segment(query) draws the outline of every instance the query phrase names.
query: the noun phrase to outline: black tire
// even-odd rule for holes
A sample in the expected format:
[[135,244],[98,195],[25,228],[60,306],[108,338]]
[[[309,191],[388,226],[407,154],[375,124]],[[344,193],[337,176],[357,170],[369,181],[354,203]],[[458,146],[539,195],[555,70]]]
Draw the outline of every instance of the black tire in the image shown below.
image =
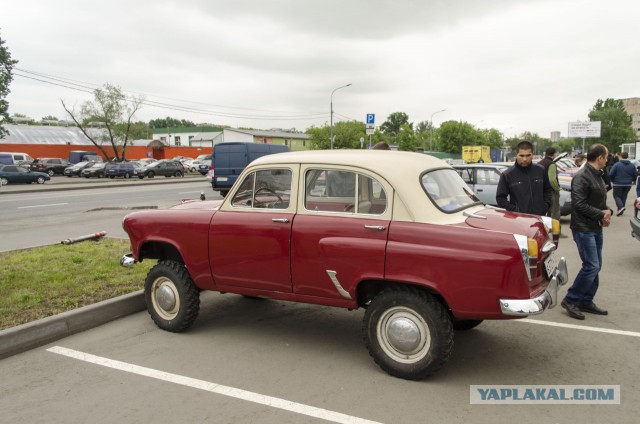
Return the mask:
[[184,265],[176,261],[166,260],[161,261],[150,270],[146,278],[144,290],[146,303],[148,311],[156,325],[161,329],[172,332],[182,332],[189,328],[195,321],[199,312],[199,291],[191,279]]
[[[370,355],[379,366],[392,376],[410,380],[420,380],[438,371],[448,360],[453,348],[453,329],[451,320],[444,306],[426,291],[406,286],[397,286],[382,291],[369,304],[364,317],[362,330],[365,343]],[[390,334],[395,330],[396,334]]]
[[130,174],[129,173],[125,173],[124,177],[125,179],[129,179],[130,178]]
[[148,178],[154,178],[155,175],[154,172],[150,171],[147,175]]
[[44,184],[45,182],[45,178],[41,176],[38,176],[36,182],[39,184]]
[[470,330],[476,327],[481,324],[484,320],[454,320],[453,322],[453,326],[454,330],[459,331],[465,331]]
[[50,169],[45,172],[51,177],[54,176],[55,173],[53,169]]
[[176,178],[184,176],[183,175],[180,171],[176,171],[176,173],[174,175]]

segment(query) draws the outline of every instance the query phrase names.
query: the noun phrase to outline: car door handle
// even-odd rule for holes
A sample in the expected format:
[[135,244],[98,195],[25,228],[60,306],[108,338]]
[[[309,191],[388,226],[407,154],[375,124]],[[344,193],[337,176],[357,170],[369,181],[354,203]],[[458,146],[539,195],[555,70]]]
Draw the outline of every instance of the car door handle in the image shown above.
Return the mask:
[[478,192],[483,192],[483,189],[477,189]]
[[272,221],[275,222],[284,223],[288,223],[289,221],[289,219],[287,218],[272,218]]
[[364,228],[367,229],[374,229],[372,230],[382,231],[386,229],[386,227],[385,226],[373,225],[365,225]]

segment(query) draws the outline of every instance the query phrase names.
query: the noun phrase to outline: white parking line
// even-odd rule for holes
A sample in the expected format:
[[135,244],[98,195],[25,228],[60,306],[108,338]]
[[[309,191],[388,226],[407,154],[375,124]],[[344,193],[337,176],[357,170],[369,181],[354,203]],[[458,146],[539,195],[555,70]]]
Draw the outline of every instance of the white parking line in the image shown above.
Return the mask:
[[376,422],[332,411],[247,391],[231,387],[148,368],[106,358],[58,346],[54,346],[47,351],[90,363],[118,370],[152,378],[214,393],[296,413],[338,423],[351,424],[380,424]]
[[17,209],[36,208],[42,207],[57,206],[63,205],[67,205],[70,203],[57,203],[53,204],[47,204],[41,205],[25,206],[17,207]]
[[638,332],[609,329],[594,327],[577,325],[560,323],[545,321],[529,319],[517,319],[513,322],[522,322],[526,323],[543,325],[575,329],[596,332],[619,335],[635,337],[640,337],[640,333]]

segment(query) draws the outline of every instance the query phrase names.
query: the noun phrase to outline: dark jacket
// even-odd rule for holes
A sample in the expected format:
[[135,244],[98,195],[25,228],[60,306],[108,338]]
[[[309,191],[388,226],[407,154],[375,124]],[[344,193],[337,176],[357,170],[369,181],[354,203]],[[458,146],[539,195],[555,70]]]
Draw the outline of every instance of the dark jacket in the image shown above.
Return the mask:
[[524,168],[516,163],[501,174],[496,193],[496,200],[499,207],[512,211],[520,212],[539,215],[545,215],[551,205],[553,189],[550,184],[547,173],[544,167],[537,164],[533,164]]
[[631,186],[637,177],[637,171],[635,166],[627,159],[623,159],[615,163],[612,168],[609,174],[611,181],[614,186]]
[[601,172],[587,163],[573,176],[571,184],[571,193],[572,207],[570,229],[582,232],[597,232],[602,230],[601,221],[604,216],[604,210],[611,209],[606,205],[607,191],[602,176]]

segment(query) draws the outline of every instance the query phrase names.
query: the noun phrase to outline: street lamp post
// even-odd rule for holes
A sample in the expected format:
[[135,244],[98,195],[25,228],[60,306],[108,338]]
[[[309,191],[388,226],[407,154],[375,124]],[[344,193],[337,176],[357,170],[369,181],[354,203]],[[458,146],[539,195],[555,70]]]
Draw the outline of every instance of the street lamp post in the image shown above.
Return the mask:
[[432,145],[433,133],[433,116],[437,114],[438,113],[446,111],[446,109],[442,109],[431,114],[430,121],[430,138],[429,151],[433,151]]
[[350,83],[343,86],[341,86],[333,90],[331,94],[330,107],[330,148],[333,149],[333,142],[334,144],[333,135],[333,95],[337,90],[348,87],[352,85],[351,83]]

